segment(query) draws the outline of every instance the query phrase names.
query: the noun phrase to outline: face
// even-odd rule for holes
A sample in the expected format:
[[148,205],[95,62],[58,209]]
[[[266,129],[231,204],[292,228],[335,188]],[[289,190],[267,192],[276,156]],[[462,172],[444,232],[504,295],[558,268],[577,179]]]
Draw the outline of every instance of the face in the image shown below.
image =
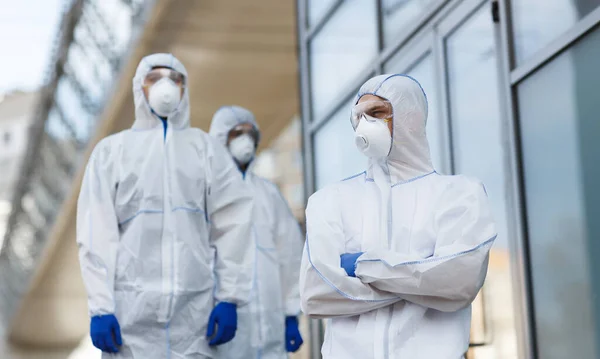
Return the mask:
[[176,71],[166,67],[156,67],[151,69],[146,76],[143,81],[142,88],[146,100],[148,100],[149,90],[153,85],[164,77],[170,78],[175,84],[181,88],[181,92],[180,96],[183,96],[186,84],[185,76]]
[[250,134],[254,139],[254,140],[256,144],[258,139],[257,136],[257,132],[252,124],[248,123],[243,123],[238,125],[228,132],[227,145],[229,145],[231,141],[238,137],[243,135],[246,134]]
[[[387,100],[381,97],[375,95],[367,94],[362,96],[359,100],[357,104],[359,104],[370,101],[387,101]],[[391,118],[387,123],[388,128],[391,134],[392,132],[393,134],[393,118]]]

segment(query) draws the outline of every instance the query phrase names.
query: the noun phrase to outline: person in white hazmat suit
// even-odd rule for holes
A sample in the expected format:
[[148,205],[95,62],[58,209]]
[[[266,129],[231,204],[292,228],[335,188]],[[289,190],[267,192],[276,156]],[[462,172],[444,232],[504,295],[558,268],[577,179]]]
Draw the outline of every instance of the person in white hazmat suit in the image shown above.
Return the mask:
[[300,312],[300,301],[298,287],[299,270],[303,244],[303,237],[299,225],[275,184],[254,174],[251,167],[260,138],[260,132],[254,116],[249,110],[238,106],[226,106],[220,108],[213,116],[209,134],[228,148],[240,171],[236,175],[245,180],[254,196],[254,208],[252,216],[254,243],[249,241],[245,246],[256,251],[253,288],[249,305],[239,309],[238,318],[239,322],[237,335],[232,341],[218,348],[219,359],[240,359],[259,358],[266,359],[287,358],[286,351],[293,352],[298,350],[303,341],[298,328],[297,316]]
[[325,359],[359,358],[424,359],[461,359],[468,350],[471,312],[470,306],[483,284],[487,269],[489,251],[496,236],[496,229],[484,187],[479,181],[465,176],[442,176],[433,170],[426,133],[427,105],[426,95],[417,81],[405,75],[381,75],[368,80],[360,89],[351,113],[356,145],[369,159],[367,170],[343,181],[323,188],[310,197],[306,211],[307,221],[307,236],[300,274],[301,305],[304,313],[314,318],[328,318],[322,353]]
[[251,193],[240,177],[225,148],[203,131],[190,127],[190,112],[186,69],[172,54],[155,54],[142,58],[133,80],[135,119],[132,128],[101,140],[93,151],[86,168],[79,198],[77,216],[77,238],[82,275],[87,290],[92,342],[103,351],[103,358],[177,358],[181,359],[214,358],[214,346],[234,338],[236,322],[236,306],[249,300],[254,252],[247,249],[251,239],[250,222],[253,206]]

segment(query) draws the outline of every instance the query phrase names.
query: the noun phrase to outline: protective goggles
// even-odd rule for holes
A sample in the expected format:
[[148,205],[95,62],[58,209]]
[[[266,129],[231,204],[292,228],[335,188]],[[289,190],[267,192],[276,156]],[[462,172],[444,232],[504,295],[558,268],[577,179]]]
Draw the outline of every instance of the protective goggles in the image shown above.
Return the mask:
[[179,87],[184,88],[186,87],[186,79],[184,75],[172,69],[168,68],[154,68],[148,72],[143,81],[143,87],[150,87],[158,82],[164,78],[168,78]]
[[351,124],[355,130],[363,116],[367,120],[371,121],[374,119],[378,119],[387,122],[391,121],[393,117],[393,109],[392,105],[389,101],[381,100],[374,100],[370,101],[367,101],[356,104],[352,109],[351,114]]
[[254,126],[250,124],[239,124],[229,131],[229,135],[228,133],[229,138],[233,139],[243,135],[246,134],[250,135],[253,139],[256,145],[257,143],[258,145],[259,137],[259,133],[255,127],[256,126]]

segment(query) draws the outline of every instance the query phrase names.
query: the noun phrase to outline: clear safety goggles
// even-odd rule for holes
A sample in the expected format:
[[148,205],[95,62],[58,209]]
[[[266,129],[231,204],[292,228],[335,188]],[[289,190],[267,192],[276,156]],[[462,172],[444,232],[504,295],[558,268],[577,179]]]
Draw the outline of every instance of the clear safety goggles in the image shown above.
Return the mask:
[[393,109],[392,105],[389,101],[381,100],[374,100],[370,101],[367,101],[356,104],[352,109],[351,114],[351,124],[355,130],[360,121],[363,117],[368,120],[377,119],[382,121],[387,122],[391,121],[393,117]]
[[251,136],[256,144],[258,143],[259,137],[259,133],[256,128],[253,125],[246,123],[242,124],[240,124],[236,126],[232,129],[230,130],[228,135],[230,139],[234,139],[245,134],[247,134]]
[[159,81],[164,78],[168,78],[174,83],[181,88],[186,88],[186,79],[184,75],[172,69],[168,68],[154,68],[148,72],[143,81],[143,87],[150,87],[155,84]]

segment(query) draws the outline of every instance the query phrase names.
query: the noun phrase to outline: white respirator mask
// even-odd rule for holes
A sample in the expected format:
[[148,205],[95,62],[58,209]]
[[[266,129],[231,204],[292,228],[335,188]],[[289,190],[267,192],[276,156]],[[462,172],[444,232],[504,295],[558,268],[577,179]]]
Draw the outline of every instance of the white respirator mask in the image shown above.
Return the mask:
[[390,151],[392,143],[392,137],[386,121],[363,114],[363,115],[355,130],[355,143],[358,149],[366,156],[370,158],[379,158],[386,157]]
[[176,110],[181,100],[181,88],[168,78],[163,78],[150,87],[148,95],[148,102],[153,111],[158,115],[162,117],[166,117]]
[[232,140],[231,140],[228,147],[231,154],[240,165],[246,165],[251,161],[254,156],[255,152],[255,142],[252,136],[248,134],[244,134]]

